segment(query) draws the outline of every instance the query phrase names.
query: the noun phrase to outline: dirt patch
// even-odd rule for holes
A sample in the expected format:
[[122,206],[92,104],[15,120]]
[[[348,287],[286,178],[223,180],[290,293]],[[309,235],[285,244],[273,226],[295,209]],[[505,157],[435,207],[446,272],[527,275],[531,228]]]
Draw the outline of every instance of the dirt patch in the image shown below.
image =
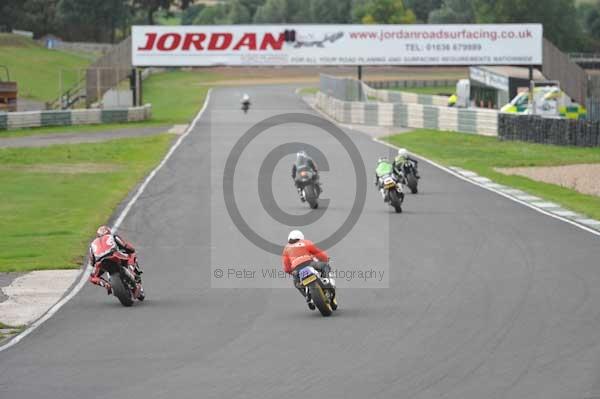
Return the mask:
[[526,177],[534,180],[557,185],[585,194],[600,196],[600,164],[578,164],[574,165],[543,167],[496,168],[493,170],[508,175],[516,175]]
[[24,165],[8,164],[0,165],[0,171],[11,171],[39,173],[77,174],[88,173],[101,173],[116,172],[122,170],[122,166],[114,164],[88,163],[76,163],[72,164],[46,164]]

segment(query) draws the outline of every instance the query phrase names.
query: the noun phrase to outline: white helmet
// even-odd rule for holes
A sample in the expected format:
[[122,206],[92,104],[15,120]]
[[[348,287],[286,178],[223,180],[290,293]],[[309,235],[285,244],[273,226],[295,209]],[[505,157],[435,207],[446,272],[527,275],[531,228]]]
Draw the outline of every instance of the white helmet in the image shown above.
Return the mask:
[[407,158],[409,155],[408,151],[404,148],[400,148],[398,151],[398,156],[402,157],[403,158]]
[[303,240],[304,238],[304,236],[302,232],[298,230],[294,230],[290,232],[288,236],[288,242],[292,241],[293,240]]
[[243,95],[243,101],[249,101],[250,99],[249,95],[246,93]]

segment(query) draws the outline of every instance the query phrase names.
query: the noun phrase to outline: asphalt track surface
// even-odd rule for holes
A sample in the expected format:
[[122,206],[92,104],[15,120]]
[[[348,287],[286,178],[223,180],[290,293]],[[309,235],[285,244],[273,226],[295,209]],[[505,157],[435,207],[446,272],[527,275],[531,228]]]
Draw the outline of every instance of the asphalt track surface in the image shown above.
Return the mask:
[[[294,289],[211,289],[212,257],[226,264],[278,264],[279,258],[250,245],[233,225],[219,199],[219,183],[228,149],[249,126],[265,116],[285,112],[314,113],[287,87],[262,86],[245,89],[253,96],[256,108],[247,116],[237,111],[238,89],[214,89],[207,112],[141,197],[125,221],[120,232],[137,244],[146,272],[147,302],[126,309],[98,288],[89,285],[41,327],[17,345],[0,353],[0,398],[278,398],[284,397],[383,398],[587,398],[600,394],[600,270],[598,237],[463,181],[421,162],[422,194],[407,197],[404,214],[395,215],[382,202],[371,185],[371,169],[378,155],[388,149],[357,132],[347,132],[360,150],[369,171],[367,200],[359,223],[346,238],[329,250],[337,265],[361,259],[366,252],[374,264],[389,265],[389,288],[339,290],[340,310],[328,320],[308,310]],[[324,196],[332,200],[326,216],[303,230],[317,237],[325,227],[318,223],[342,221],[352,199],[337,196],[354,179],[351,171],[334,166],[344,163],[344,153],[325,137],[314,144],[329,154],[330,171],[323,174]],[[251,195],[264,154],[255,150],[235,177],[242,193],[248,193],[239,207],[256,211],[246,214],[248,222],[271,226],[256,196]],[[291,187],[288,165],[280,166],[274,177],[281,207],[300,214],[303,209]],[[289,125],[272,129],[280,140],[295,140],[302,134],[319,134],[306,127]],[[284,242],[289,227],[281,226],[265,234]],[[387,241],[374,240],[382,230],[390,234]]]

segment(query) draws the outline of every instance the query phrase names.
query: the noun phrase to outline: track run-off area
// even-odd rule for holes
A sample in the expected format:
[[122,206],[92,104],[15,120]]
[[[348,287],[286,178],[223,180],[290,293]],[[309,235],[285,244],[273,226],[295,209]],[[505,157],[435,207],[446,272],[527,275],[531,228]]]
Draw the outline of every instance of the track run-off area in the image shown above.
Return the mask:
[[[342,398],[589,398],[600,394],[600,249],[597,236],[469,183],[420,161],[420,193],[406,196],[403,214],[395,214],[382,200],[371,182],[377,157],[393,154],[391,149],[358,131],[344,130],[361,154],[366,170],[366,201],[355,226],[328,251],[335,268],[369,267],[386,275],[382,282],[338,281],[339,310],[329,319],[309,310],[289,281],[273,289],[266,280],[249,278],[215,279],[215,268],[280,268],[280,257],[249,242],[232,220],[223,201],[223,169],[234,144],[248,129],[266,118],[287,113],[317,114],[296,95],[293,86],[262,86],[213,89],[206,110],[128,212],[118,231],[138,247],[148,300],[126,309],[96,286],[87,285],[48,320],[15,346],[0,352],[0,398],[34,398],[294,398],[319,397]],[[272,127],[255,139],[240,157],[235,176],[236,202],[246,222],[264,238],[284,245],[290,226],[274,221],[262,207],[257,182],[261,165],[271,149],[282,143],[305,142],[325,153],[329,171],[322,170],[323,196],[331,201],[319,219],[301,229],[310,240],[323,240],[343,223],[352,208],[358,187],[353,165],[343,147],[319,127],[292,123]],[[277,206],[293,215],[307,213],[307,206],[299,202],[290,174],[292,156],[279,161],[271,180]],[[238,105],[243,92],[251,95],[254,107],[244,115]]]

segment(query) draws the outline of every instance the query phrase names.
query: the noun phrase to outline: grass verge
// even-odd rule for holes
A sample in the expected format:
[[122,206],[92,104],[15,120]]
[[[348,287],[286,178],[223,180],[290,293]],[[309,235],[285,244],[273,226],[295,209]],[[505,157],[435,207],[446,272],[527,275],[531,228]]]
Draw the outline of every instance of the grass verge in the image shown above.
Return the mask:
[[456,87],[452,86],[440,86],[436,87],[424,87],[402,88],[391,88],[388,90],[395,91],[408,92],[412,93],[428,95],[442,95],[449,96],[456,92]]
[[15,335],[19,333],[25,329],[25,326],[11,326],[4,323],[0,322],[0,330],[2,330],[5,332],[0,332],[0,341],[4,339]]
[[508,176],[495,171],[495,167],[551,166],[588,163],[600,163],[600,148],[589,148],[567,147],[537,144],[514,141],[501,141],[497,138],[424,129],[388,137],[387,141],[395,145],[403,147],[446,166],[454,166],[473,171],[498,183],[517,188],[532,194],[559,204],[569,209],[600,220],[600,197],[580,193],[557,185],[539,182],[520,176]]
[[143,100],[147,103],[152,103],[153,107],[153,122],[166,124],[189,123],[202,106],[209,88],[210,83],[218,79],[219,75],[213,72],[205,71],[181,71],[179,70],[153,75],[144,82],[144,89]]
[[[59,85],[59,73],[63,74],[63,87],[67,88],[76,83],[78,76],[77,71],[87,67],[90,63],[89,58],[72,53],[55,50],[48,50],[32,40],[12,34],[0,34],[0,65],[6,65],[10,72],[10,78],[18,83],[19,96],[42,101],[50,101],[58,97]],[[0,75],[4,80],[4,71],[0,71]]]
[[317,87],[304,87],[299,90],[299,94],[302,95],[316,95],[316,94],[319,90],[319,88]]
[[0,149],[0,184],[2,195],[0,206],[0,272],[76,268],[81,265],[90,236],[97,225],[105,222],[128,193],[164,155],[174,136],[164,134],[150,137],[122,139],[102,143],[70,145],[60,145],[42,148],[22,148]]

